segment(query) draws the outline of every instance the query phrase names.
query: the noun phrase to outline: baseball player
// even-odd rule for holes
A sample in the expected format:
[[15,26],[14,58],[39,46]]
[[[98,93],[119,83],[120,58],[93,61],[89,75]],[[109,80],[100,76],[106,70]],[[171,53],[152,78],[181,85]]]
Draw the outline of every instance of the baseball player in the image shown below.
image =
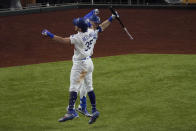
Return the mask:
[[100,114],[96,108],[96,99],[93,87],[92,75],[94,67],[93,64],[91,57],[93,54],[93,50],[96,42],[98,38],[98,33],[104,31],[111,23],[115,18],[120,16],[118,16],[112,15],[99,26],[98,27],[98,22],[100,22],[97,16],[93,14],[90,18],[90,21],[92,25],[92,29],[88,28],[88,24],[85,22],[84,18],[78,18],[73,20],[74,25],[75,29],[78,33],[65,38],[55,35],[47,30],[45,29],[42,31],[42,35],[50,37],[53,40],[60,43],[65,44],[69,44],[74,45],[74,54],[72,58],[73,64],[71,71],[70,77],[69,100],[69,104],[67,113],[63,117],[59,119],[59,122],[63,122],[74,119],[74,118],[78,117],[78,115],[74,108],[75,102],[77,98],[77,94],[79,90],[80,87],[85,88],[88,94],[91,103],[92,109],[92,116],[90,117],[89,124],[90,124],[94,123],[99,116]]
[[[80,96],[80,104],[79,104],[77,109],[76,110],[82,114],[88,117],[91,117],[91,115],[87,110],[87,100],[86,102],[87,91],[85,87],[82,87],[86,85],[83,84],[80,88],[80,94],[79,92]],[[96,15],[100,14],[99,13],[99,9],[94,9],[91,11],[83,17],[84,19],[87,23],[89,28],[92,28],[90,21],[90,17],[91,19],[93,15],[97,16],[97,20],[98,18],[99,21],[96,22],[100,23],[100,18]],[[93,22],[92,20],[91,22]]]
[[[82,84],[79,90],[80,98],[80,104],[79,104],[77,109],[76,110],[82,114],[88,117],[89,117],[93,116],[87,111],[87,99],[86,101],[87,91],[85,87],[82,87],[86,85]],[[92,15],[96,15],[96,17],[99,13],[99,9],[94,9],[91,11],[83,17],[86,22],[87,22],[88,26],[88,28],[91,28],[92,26],[89,19],[90,19]],[[67,109],[67,111],[69,107],[68,105]],[[98,17],[97,17],[97,18],[101,19]],[[74,107],[75,109],[75,104]]]

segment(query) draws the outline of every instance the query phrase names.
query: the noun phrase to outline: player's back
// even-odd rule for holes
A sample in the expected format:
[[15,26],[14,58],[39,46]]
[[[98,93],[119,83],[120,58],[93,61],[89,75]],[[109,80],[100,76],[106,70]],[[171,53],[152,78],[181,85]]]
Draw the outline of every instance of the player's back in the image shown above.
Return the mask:
[[93,53],[94,46],[96,43],[96,42],[98,35],[98,31],[95,30],[95,31],[92,29],[88,29],[87,32],[83,33],[84,32],[78,32],[77,34],[73,35],[70,37],[71,41],[74,45],[75,47],[74,54],[73,58],[79,60],[84,58],[89,57],[94,54]]

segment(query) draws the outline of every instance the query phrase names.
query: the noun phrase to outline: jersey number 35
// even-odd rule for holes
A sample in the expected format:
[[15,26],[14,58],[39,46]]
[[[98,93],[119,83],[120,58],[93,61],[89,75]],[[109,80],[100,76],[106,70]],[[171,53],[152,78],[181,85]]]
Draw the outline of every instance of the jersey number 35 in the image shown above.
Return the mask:
[[88,41],[85,43],[86,47],[85,51],[89,51],[87,50],[91,49],[91,44],[92,46],[93,39],[89,41]]

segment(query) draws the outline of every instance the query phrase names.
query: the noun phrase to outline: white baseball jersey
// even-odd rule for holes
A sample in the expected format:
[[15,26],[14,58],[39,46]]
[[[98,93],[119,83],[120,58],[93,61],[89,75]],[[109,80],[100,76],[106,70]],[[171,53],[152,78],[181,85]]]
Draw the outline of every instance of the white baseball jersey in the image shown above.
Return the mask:
[[92,74],[94,67],[93,63],[90,57],[93,55],[93,50],[96,43],[97,37],[98,39],[98,34],[99,30],[88,29],[86,33],[79,32],[76,34],[70,36],[71,44],[73,44],[75,48],[74,51],[73,60],[73,64],[70,76],[70,91],[74,91],[77,92],[82,88],[88,92],[93,90],[93,85]]
[[73,60],[81,60],[87,58],[85,57],[89,57],[94,54],[93,53],[94,46],[98,37],[98,30],[88,29],[87,32],[83,33],[81,32],[77,32],[79,33],[70,36],[71,44],[74,44],[75,49],[74,50]]

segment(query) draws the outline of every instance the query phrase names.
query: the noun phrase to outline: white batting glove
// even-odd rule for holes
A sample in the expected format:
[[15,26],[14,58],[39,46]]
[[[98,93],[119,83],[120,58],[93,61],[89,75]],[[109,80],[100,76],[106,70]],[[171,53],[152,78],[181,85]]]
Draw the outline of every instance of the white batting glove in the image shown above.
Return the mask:
[[119,18],[120,17],[117,11],[114,12],[117,14],[112,14],[112,19]]
[[47,34],[48,30],[44,29],[41,34],[45,36],[47,36]]
[[112,15],[112,19],[115,19],[116,17],[113,13]]
[[94,14],[97,15],[99,14],[99,9],[94,9]]
[[40,33],[45,36],[49,36],[50,38],[54,38],[54,34],[53,34],[46,29],[45,29]]

